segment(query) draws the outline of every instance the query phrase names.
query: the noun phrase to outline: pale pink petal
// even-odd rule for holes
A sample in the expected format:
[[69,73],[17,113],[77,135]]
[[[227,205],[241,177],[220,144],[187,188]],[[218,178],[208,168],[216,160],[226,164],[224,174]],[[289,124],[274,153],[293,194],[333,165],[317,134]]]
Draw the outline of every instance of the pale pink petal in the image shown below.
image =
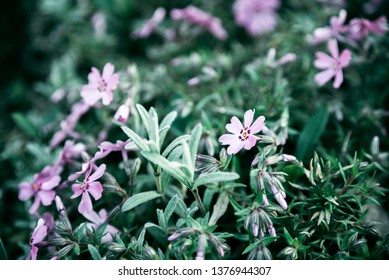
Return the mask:
[[223,144],[221,145],[228,145],[232,144],[236,142],[240,142],[240,140],[239,140],[237,135],[231,134],[225,134],[221,136],[220,136],[218,140]]
[[346,49],[341,53],[340,58],[340,64],[342,68],[344,68],[348,66],[350,62],[351,58],[351,54],[350,50]]
[[331,78],[335,76],[336,72],[334,69],[330,68],[326,70],[319,73],[315,75],[315,80],[318,85],[321,86],[328,82]]
[[23,182],[19,184],[19,193],[18,198],[22,201],[26,201],[32,197],[34,193],[32,184],[31,183]]
[[331,67],[335,62],[334,58],[331,57],[327,54],[323,52],[316,52],[316,54],[315,54],[317,59],[314,61],[314,65],[316,68],[323,69]]
[[243,147],[245,143],[241,141],[237,142],[236,142],[230,145],[227,150],[227,153],[231,155],[234,154],[238,153]]
[[55,192],[53,191],[39,191],[37,194],[37,195],[40,199],[43,205],[46,206],[50,205],[54,200],[55,198]]
[[225,126],[225,127],[229,133],[230,132],[234,134],[239,134],[240,132],[243,128],[242,124],[238,118],[234,116],[234,117],[231,118],[230,123]]
[[89,182],[92,182],[98,179],[102,176],[103,176],[104,173],[106,169],[106,165],[105,164],[101,164],[97,169],[89,178]]
[[339,56],[339,50],[337,42],[335,39],[333,39],[328,41],[328,49],[330,52],[333,58],[338,58]]
[[89,188],[88,191],[94,198],[96,200],[100,199],[102,196],[103,188],[100,182],[93,182],[89,184]]
[[91,71],[88,76],[89,85],[90,84],[98,84],[101,79],[100,71],[94,67],[92,67]]
[[38,247],[37,247],[34,245],[32,245],[29,253],[27,257],[28,260],[36,260],[37,258]]
[[71,187],[74,194],[71,197],[71,199],[75,198],[81,195],[83,192],[82,184],[78,183],[74,184],[73,183],[72,187]]
[[85,191],[82,195],[82,197],[79,205],[78,208],[79,213],[83,214],[88,212],[92,210],[93,209],[92,202],[88,193],[86,192]]
[[343,81],[343,73],[341,69],[340,69],[335,76],[335,79],[333,85],[334,88],[339,88]]
[[44,221],[42,218],[38,220],[38,223],[36,227],[33,232],[32,236],[32,240],[31,244],[36,244],[40,242],[44,239],[47,234],[47,226],[44,225]]
[[107,85],[107,86],[110,90],[114,90],[116,89],[118,84],[119,84],[119,75],[115,73],[116,74],[111,75],[111,76],[107,81],[106,79]]
[[54,176],[47,181],[43,182],[41,188],[43,190],[50,190],[58,186],[61,180],[60,176]]
[[96,212],[92,210],[92,211],[84,213],[83,214],[84,217],[93,223],[97,225],[101,225],[102,224],[99,216]]
[[98,92],[97,86],[89,85],[85,85],[84,87],[83,85],[81,92],[81,96],[84,100],[86,104],[90,105],[90,106],[95,104],[98,100],[102,98],[102,94],[99,90]]
[[103,93],[102,98],[102,103],[105,105],[109,105],[111,103],[113,99],[113,95],[111,91],[109,90],[107,90]]
[[246,25],[247,31],[253,36],[258,36],[266,33],[270,31],[274,30],[277,24],[277,19],[276,14],[270,11],[263,11],[265,12],[258,13],[258,15],[252,18],[250,22]]
[[315,44],[319,44],[326,41],[330,39],[332,35],[332,31],[331,28],[327,27],[322,27],[314,30],[313,34],[313,38],[312,42]]
[[260,118],[259,116],[251,126],[250,128],[251,132],[251,134],[255,134],[259,132],[263,129],[265,122],[265,118],[264,116],[260,116]]
[[249,150],[256,145],[256,141],[258,140],[258,137],[251,135],[249,135],[247,140],[245,142],[244,148],[247,150]]
[[245,128],[249,128],[252,123],[254,115],[254,110],[248,110],[244,115],[244,126]]
[[111,76],[114,72],[114,65],[111,63],[106,63],[103,70],[102,78],[107,82],[111,77]]
[[32,214],[37,213],[35,212],[39,209],[41,202],[39,196],[35,196],[34,202],[33,203],[29,210],[29,213]]

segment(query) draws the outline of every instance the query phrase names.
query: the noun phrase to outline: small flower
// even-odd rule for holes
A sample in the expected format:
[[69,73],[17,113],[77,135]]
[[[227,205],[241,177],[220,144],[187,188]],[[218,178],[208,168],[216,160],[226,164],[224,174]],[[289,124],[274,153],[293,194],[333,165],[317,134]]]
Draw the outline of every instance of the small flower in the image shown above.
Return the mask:
[[228,36],[227,33],[223,27],[220,19],[209,14],[203,11],[196,7],[192,6],[189,6],[183,9],[173,9],[170,15],[173,20],[183,20],[187,22],[201,27],[210,32],[212,35],[221,40],[225,40]]
[[259,36],[274,30],[277,24],[277,18],[276,9],[278,9],[280,5],[280,0],[236,0],[233,6],[233,10],[235,18],[236,23],[240,26],[244,27],[250,35],[255,36]]
[[261,131],[264,126],[265,118],[264,116],[259,116],[253,124],[254,110],[248,110],[244,116],[244,127],[239,119],[235,116],[231,118],[231,123],[227,124],[226,128],[228,132],[233,134],[225,134],[220,137],[219,140],[223,145],[230,145],[227,150],[228,155],[235,154],[239,152],[243,147],[248,150],[255,146],[256,142],[259,138],[253,134],[255,134]]
[[161,7],[160,7],[155,10],[155,11],[150,19],[138,30],[133,32],[132,35],[135,38],[145,38],[149,37],[151,33],[155,30],[159,23],[162,22],[165,17],[166,13],[165,9]]
[[126,123],[128,120],[130,113],[130,107],[125,104],[124,104],[120,106],[114,116],[114,119],[119,122],[124,123]]
[[351,20],[348,26],[347,30],[348,36],[350,39],[358,41],[368,36],[369,33],[373,33],[375,34],[382,35],[388,31],[388,26],[386,17],[383,16],[374,21],[370,21],[366,19],[355,19]]
[[29,260],[36,260],[37,258],[38,247],[36,245],[39,243],[46,237],[48,228],[43,224],[45,223],[44,219],[40,218],[38,221],[37,225],[32,234],[32,236],[30,240],[30,247],[31,245],[30,251],[26,259]]
[[55,192],[53,189],[59,185],[61,178],[54,172],[56,169],[49,166],[46,166],[41,172],[35,175],[32,183],[28,182],[21,182],[19,185],[19,199],[22,201],[26,201],[34,196],[35,198],[34,202],[29,211],[31,214],[36,212],[40,206],[41,202],[45,206],[50,205],[54,200],[55,196]]
[[109,105],[113,99],[113,95],[112,91],[116,89],[118,85],[119,81],[119,75],[116,73],[114,73],[114,65],[110,63],[106,63],[104,67],[102,76],[97,68],[93,67],[89,75],[88,76],[89,84],[82,87],[81,95],[84,99],[85,103],[91,106],[95,104],[98,100],[102,99],[102,103],[105,105]]
[[335,77],[333,85],[334,88],[339,88],[343,81],[343,73],[342,69],[348,66],[350,62],[351,58],[351,54],[350,50],[346,49],[339,55],[339,51],[337,41],[333,39],[328,42],[328,48],[331,54],[331,57],[325,53],[321,52],[316,52],[316,59],[314,62],[315,67],[321,69],[325,69],[325,70],[315,75],[315,81],[321,86],[328,82],[331,78]]
[[[90,230],[95,229],[97,229],[105,223],[107,222],[107,212],[105,209],[101,209],[98,213],[92,210],[83,214],[83,216],[91,222],[92,223],[87,223],[86,225]],[[106,243],[111,242],[113,241],[113,237],[119,232],[118,229],[110,225],[107,225],[106,229],[104,230],[103,235],[101,239],[101,243]]]
[[92,202],[89,194],[93,196],[95,200],[99,200],[102,196],[103,188],[100,182],[96,181],[98,179],[103,176],[106,168],[105,164],[100,165],[95,172],[91,175],[93,164],[89,164],[89,165],[85,173],[85,180],[81,183],[76,183],[72,185],[72,189],[74,193],[71,197],[72,199],[82,195],[82,197],[79,205],[78,210],[81,214],[85,214],[93,209]]

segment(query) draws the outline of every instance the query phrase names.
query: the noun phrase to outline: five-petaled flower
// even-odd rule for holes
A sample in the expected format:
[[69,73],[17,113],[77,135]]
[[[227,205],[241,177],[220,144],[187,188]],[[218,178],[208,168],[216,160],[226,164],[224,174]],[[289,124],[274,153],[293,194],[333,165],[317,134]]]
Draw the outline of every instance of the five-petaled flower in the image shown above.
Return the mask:
[[102,196],[103,188],[100,182],[95,181],[102,177],[104,173],[106,168],[106,164],[101,164],[96,170],[93,174],[91,174],[94,164],[90,163],[87,167],[85,174],[85,178],[83,182],[78,182],[72,185],[72,189],[74,194],[71,197],[72,199],[82,195],[82,197],[78,209],[78,211],[82,214],[89,212],[93,209],[92,202],[89,194],[93,196],[95,200],[99,200]]
[[264,126],[265,118],[264,116],[259,116],[253,124],[254,110],[248,110],[244,116],[244,127],[238,118],[234,116],[231,119],[231,123],[227,124],[226,128],[228,132],[233,134],[225,134],[220,137],[219,140],[223,145],[230,145],[227,150],[227,154],[235,154],[239,152],[243,148],[249,150],[255,146],[256,142],[259,138],[253,134],[255,134],[261,131]]
[[50,205],[54,200],[55,196],[55,192],[53,189],[59,185],[61,179],[56,172],[57,169],[49,166],[46,166],[41,172],[35,175],[32,183],[28,182],[21,182],[19,185],[19,196],[18,196],[21,201],[26,201],[34,196],[35,199],[29,211],[31,214],[36,212],[40,206],[41,202],[45,206]]
[[119,81],[119,75],[116,73],[114,73],[114,64],[108,63],[104,65],[102,76],[97,68],[93,67],[89,75],[88,76],[89,84],[83,86],[81,91],[81,95],[84,99],[85,103],[91,106],[95,104],[98,100],[102,99],[102,103],[105,105],[109,105],[113,99],[113,95],[112,91],[116,89],[118,85]]
[[[92,231],[92,229],[96,230],[101,226],[107,223],[108,218],[108,214],[106,210],[105,209],[101,209],[98,213],[94,211],[93,210],[87,213],[84,213],[83,216],[90,221],[90,223],[86,223],[87,228]],[[104,243],[112,242],[115,235],[119,232],[118,229],[113,226],[108,224],[102,234],[101,241],[99,242]]]
[[26,259],[31,260],[36,260],[37,258],[38,247],[36,245],[39,243],[46,237],[48,228],[44,224],[44,219],[40,218],[38,221],[37,225],[32,234],[30,241],[30,251]]
[[328,82],[331,78],[335,77],[333,85],[334,88],[339,88],[343,81],[343,73],[342,69],[348,66],[350,62],[351,58],[351,54],[350,50],[346,49],[339,55],[339,51],[337,41],[334,39],[328,41],[328,48],[332,56],[322,52],[316,52],[316,59],[314,62],[314,67],[321,69],[325,69],[325,70],[315,75],[315,81],[321,86]]

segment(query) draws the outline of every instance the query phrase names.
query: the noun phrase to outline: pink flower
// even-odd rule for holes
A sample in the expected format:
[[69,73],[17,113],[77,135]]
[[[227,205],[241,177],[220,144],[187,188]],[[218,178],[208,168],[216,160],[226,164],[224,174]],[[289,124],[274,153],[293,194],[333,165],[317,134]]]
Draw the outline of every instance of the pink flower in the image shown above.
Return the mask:
[[126,123],[128,120],[130,113],[130,108],[124,104],[120,106],[114,116],[114,119],[119,122],[124,123]]
[[54,171],[57,169],[47,166],[41,171],[41,172],[35,175],[32,183],[28,182],[21,182],[19,185],[19,200],[24,201],[30,200],[29,199],[34,196],[35,198],[33,204],[29,210],[29,213],[33,214],[37,211],[41,203],[45,206],[50,205],[53,201],[55,197],[55,192],[53,189],[59,185],[61,178]]
[[[96,230],[101,226],[107,222],[107,212],[105,209],[101,209],[98,214],[92,210],[92,211],[85,213],[82,215],[92,223],[87,223],[86,225],[90,230],[94,229]],[[101,243],[106,243],[111,242],[113,241],[113,237],[119,232],[117,228],[116,228],[111,225],[107,225],[107,226],[103,233],[103,237],[101,239]]]
[[220,137],[219,140],[223,145],[230,145],[227,150],[228,155],[235,154],[239,152],[243,147],[248,150],[255,146],[256,142],[259,138],[253,134],[255,134],[261,131],[264,126],[265,118],[264,116],[260,116],[252,124],[255,110],[248,110],[244,116],[244,127],[239,119],[235,116],[231,118],[231,123],[227,124],[226,128],[228,132],[233,134],[225,134]]
[[156,9],[152,17],[138,30],[133,32],[132,36],[136,38],[147,38],[156,28],[160,22],[162,22],[165,17],[166,13],[166,10],[161,7]]
[[96,68],[94,66],[88,76],[89,84],[82,87],[81,95],[84,99],[85,103],[91,106],[95,104],[98,100],[102,99],[102,103],[105,105],[109,105],[113,99],[113,95],[112,91],[116,89],[118,85],[119,81],[119,75],[116,73],[114,73],[114,65],[110,63],[106,63],[104,67],[102,75],[100,75],[100,71]]
[[353,40],[360,40],[363,38],[368,36],[369,32],[372,33],[376,34],[381,35],[387,32],[388,30],[388,26],[386,17],[383,16],[374,21],[370,21],[366,19],[355,19],[351,20],[348,26],[347,33],[348,31],[348,37]]
[[277,24],[277,18],[276,9],[278,9],[280,5],[280,0],[236,0],[233,6],[233,10],[235,18],[236,23],[240,26],[244,27],[252,36],[259,36],[264,34],[270,31],[274,30]]
[[189,6],[183,9],[173,9],[170,14],[172,19],[177,20],[183,20],[189,23],[197,25],[209,31],[212,35],[221,40],[225,40],[228,36],[227,33],[223,27],[220,19],[209,14],[203,11],[196,7],[192,6]]
[[96,201],[101,198],[103,190],[101,183],[96,180],[103,176],[106,168],[105,164],[100,165],[95,172],[91,175],[92,170],[93,168],[93,164],[89,164],[85,172],[85,180],[81,183],[76,183],[72,185],[72,189],[74,193],[71,197],[72,199],[82,195],[82,197],[79,205],[78,210],[81,214],[87,213],[93,209],[92,202],[89,194],[93,196]]
[[37,258],[38,247],[35,245],[39,243],[46,237],[48,228],[43,224],[45,223],[43,219],[41,217],[38,221],[37,225],[32,234],[32,236],[30,240],[30,247],[31,245],[30,251],[26,259],[29,260],[36,260]]
[[328,82],[331,78],[335,77],[333,85],[334,88],[339,88],[343,81],[343,73],[342,69],[348,66],[350,62],[351,58],[351,54],[350,50],[346,49],[339,55],[339,51],[337,41],[333,39],[328,42],[328,48],[331,54],[331,57],[325,53],[321,52],[316,52],[316,59],[314,62],[315,67],[321,69],[325,69],[325,70],[315,75],[315,81],[321,86]]

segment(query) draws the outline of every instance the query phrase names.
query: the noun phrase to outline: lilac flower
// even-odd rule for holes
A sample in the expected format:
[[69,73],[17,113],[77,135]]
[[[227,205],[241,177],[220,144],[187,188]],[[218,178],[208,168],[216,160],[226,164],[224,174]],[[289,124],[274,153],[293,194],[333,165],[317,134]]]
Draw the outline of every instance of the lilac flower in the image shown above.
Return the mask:
[[60,154],[59,158],[59,162],[60,161],[64,163],[71,163],[73,158],[78,157],[80,156],[82,152],[84,152],[86,148],[84,144],[82,143],[80,143],[74,144],[74,142],[70,140],[69,140],[65,142],[63,149]]
[[388,30],[388,26],[386,17],[383,16],[374,21],[370,21],[366,19],[355,19],[351,20],[348,26],[347,31],[348,37],[353,40],[357,41],[368,36],[369,33],[373,33],[376,34],[381,35],[387,32]]
[[112,91],[116,89],[118,85],[119,81],[119,75],[116,73],[114,73],[114,65],[110,63],[106,63],[104,67],[102,76],[97,68],[93,67],[89,75],[88,76],[89,84],[82,87],[81,94],[86,104],[91,106],[95,104],[98,100],[102,99],[102,103],[105,105],[109,105],[113,99],[113,95]]
[[341,34],[347,30],[347,26],[344,24],[347,16],[347,11],[343,9],[339,11],[339,16],[332,16],[330,20],[330,26],[328,27],[323,27],[315,29],[314,32],[313,36],[308,40],[310,40],[312,44],[319,44],[323,42],[325,42],[332,38],[335,38],[343,42],[344,38]]
[[[94,229],[96,230],[97,229],[105,223],[107,222],[107,211],[104,209],[102,209],[97,213],[93,210],[89,212],[83,213],[83,216],[91,222],[92,223],[87,223],[86,225],[90,230]],[[107,225],[107,226],[103,233],[103,237],[101,239],[101,243],[106,243],[111,242],[113,241],[113,237],[119,232],[118,229],[111,225]]]
[[19,199],[22,201],[26,201],[34,196],[34,200],[33,204],[29,210],[30,214],[36,213],[41,203],[45,206],[50,205],[53,201],[55,196],[55,192],[53,189],[59,185],[61,178],[54,171],[56,170],[52,167],[46,166],[41,172],[35,175],[32,183],[28,182],[21,182],[19,185]]
[[230,145],[227,150],[228,155],[235,154],[239,152],[243,147],[248,150],[255,146],[256,142],[259,138],[253,134],[255,134],[261,131],[264,126],[265,118],[264,116],[260,116],[252,124],[255,110],[248,110],[244,116],[244,127],[239,119],[235,116],[231,118],[231,123],[227,124],[226,128],[228,132],[233,134],[225,134],[220,137],[219,140],[223,145]]
[[209,14],[203,11],[196,7],[192,6],[189,6],[183,9],[173,9],[170,14],[173,20],[183,20],[189,23],[200,26],[211,33],[212,35],[221,40],[225,40],[228,36],[227,33],[223,27],[220,19]]
[[134,147],[126,147],[131,141],[129,138],[128,140],[124,142],[120,140],[117,140],[115,144],[107,141],[100,143],[99,148],[100,149],[91,160],[91,161],[95,161],[101,159],[105,157],[112,152],[116,151],[120,151],[122,153],[122,157],[125,162],[129,159],[128,158],[127,152],[130,151],[134,151],[138,150],[138,149],[134,143]]
[[114,116],[114,119],[119,122],[124,123],[126,123],[127,122],[130,115],[130,107],[132,100],[133,99],[129,97],[124,104],[120,106]]
[[101,198],[103,190],[101,183],[96,180],[103,176],[106,168],[105,164],[100,165],[95,172],[91,175],[93,164],[89,164],[86,170],[85,174],[85,178],[83,182],[78,182],[72,185],[72,189],[74,193],[71,197],[72,199],[82,195],[82,197],[78,209],[78,211],[82,214],[86,213],[92,210],[93,208],[91,199],[89,195],[93,196],[96,201]]
[[240,26],[244,27],[250,35],[255,36],[259,36],[264,34],[270,31],[274,30],[277,24],[277,16],[276,9],[278,9],[280,5],[280,0],[236,0],[233,6],[233,10],[235,18],[236,23]]
[[155,10],[155,11],[150,19],[138,30],[133,32],[132,35],[135,38],[145,38],[149,37],[151,33],[155,30],[159,23],[163,21],[165,17],[166,13],[165,9],[161,7],[160,7]]
[[334,88],[339,88],[343,81],[343,73],[342,69],[348,66],[350,62],[351,58],[351,54],[350,50],[346,49],[339,55],[339,51],[337,41],[333,39],[328,42],[328,48],[331,54],[331,57],[325,53],[321,52],[316,52],[316,59],[314,62],[315,67],[321,69],[325,69],[325,70],[315,75],[315,81],[321,86],[328,82],[331,78],[335,77],[333,85]]
[[29,260],[36,260],[37,258],[38,247],[36,245],[39,243],[46,237],[48,228],[44,224],[45,222],[41,217],[38,221],[37,225],[32,234],[32,236],[30,240],[30,247],[31,245],[30,251],[26,259]]

